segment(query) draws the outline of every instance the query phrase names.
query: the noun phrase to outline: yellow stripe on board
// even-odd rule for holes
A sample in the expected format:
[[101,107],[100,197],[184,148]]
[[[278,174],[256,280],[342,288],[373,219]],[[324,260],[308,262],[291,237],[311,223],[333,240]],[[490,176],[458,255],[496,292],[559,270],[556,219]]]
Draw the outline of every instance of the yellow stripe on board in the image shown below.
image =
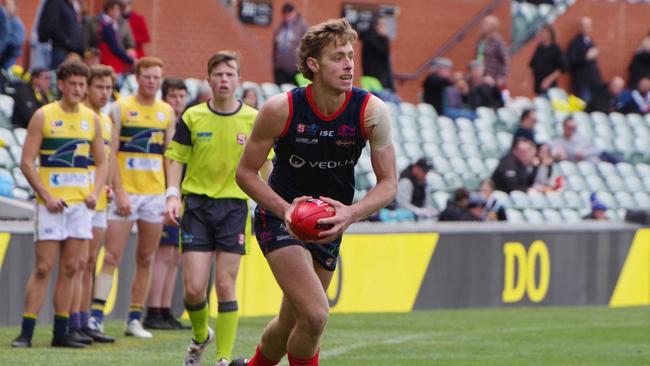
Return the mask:
[[631,306],[650,305],[650,229],[640,229],[636,233],[612,296],[609,305],[611,307],[620,307]]
[[9,233],[0,233],[0,270],[2,270],[3,265],[6,252],[8,248],[11,236],[11,234]]
[[[408,312],[412,309],[437,243],[439,235],[434,232],[424,234],[409,234],[345,235],[340,253],[341,259],[327,296],[333,301],[338,291],[339,296],[331,311],[338,313],[363,312]],[[237,288],[241,316],[259,316],[276,314],[280,306],[282,294],[258,245],[253,243],[251,254],[243,257]]]

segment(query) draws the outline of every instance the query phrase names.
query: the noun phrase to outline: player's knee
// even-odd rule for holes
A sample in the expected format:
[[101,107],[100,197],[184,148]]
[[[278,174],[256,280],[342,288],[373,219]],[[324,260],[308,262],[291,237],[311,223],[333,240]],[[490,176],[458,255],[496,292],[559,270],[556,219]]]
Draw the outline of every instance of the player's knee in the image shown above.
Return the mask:
[[106,251],[104,257],[104,264],[105,266],[116,267],[119,265],[119,261],[120,261],[119,255],[110,251]]
[[321,334],[324,330],[327,323],[328,317],[328,313],[327,309],[322,309],[319,307],[315,307],[306,311],[301,318],[302,322],[309,331],[314,334]]
[[78,259],[73,261],[67,261],[63,263],[60,269],[60,275],[66,278],[71,278],[75,276],[79,269],[79,263]]
[[186,283],[184,287],[184,295],[186,302],[195,303],[199,302],[205,299],[206,290],[200,286]]
[[91,255],[90,255],[87,260],[86,263],[84,270],[87,272],[92,273],[94,270],[96,265],[97,259],[95,256]]
[[234,298],[235,288],[235,282],[232,278],[228,277],[229,278],[220,278],[215,281],[215,285],[217,293],[223,298]]
[[148,268],[152,265],[155,253],[155,252],[150,253],[146,252],[147,253],[138,253],[136,256],[136,263],[138,267],[143,268]]
[[48,278],[51,273],[53,269],[53,267],[51,263],[44,262],[40,262],[36,264],[34,272],[35,277],[39,279],[44,279]]

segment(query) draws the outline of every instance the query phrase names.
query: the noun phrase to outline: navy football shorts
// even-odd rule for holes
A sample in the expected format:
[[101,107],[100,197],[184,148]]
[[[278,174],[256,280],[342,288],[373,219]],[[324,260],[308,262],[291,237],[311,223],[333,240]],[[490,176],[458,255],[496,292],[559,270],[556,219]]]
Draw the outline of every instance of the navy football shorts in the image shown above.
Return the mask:
[[314,260],[325,269],[333,272],[336,268],[342,237],[337,238],[334,242],[327,244],[304,243],[297,240],[290,235],[286,228],[284,220],[279,218],[267,210],[258,206],[255,210],[255,218],[254,225],[256,237],[259,245],[262,251],[265,255],[271,251],[291,245],[299,245],[307,249],[311,254]]
[[245,229],[248,212],[247,200],[237,199],[215,199],[205,196],[189,194],[184,197],[184,206],[181,221],[181,252],[192,251],[217,251],[245,254]]

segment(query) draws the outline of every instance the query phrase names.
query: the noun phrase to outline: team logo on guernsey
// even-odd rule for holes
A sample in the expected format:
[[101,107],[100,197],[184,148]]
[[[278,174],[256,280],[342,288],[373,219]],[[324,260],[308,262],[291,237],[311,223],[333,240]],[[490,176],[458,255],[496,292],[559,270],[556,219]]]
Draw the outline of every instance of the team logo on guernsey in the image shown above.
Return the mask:
[[317,135],[319,129],[317,124],[313,123],[308,125],[306,124],[299,123],[296,128],[297,133],[306,135],[310,136],[314,136]]
[[247,135],[243,133],[238,133],[237,136],[237,143],[241,145],[243,145],[245,144],[247,139]]
[[160,122],[164,122],[166,118],[166,116],[164,112],[160,111],[159,110],[156,114],[157,117]]
[[61,127],[63,126],[63,122],[62,120],[59,120],[55,121],[51,121],[50,123],[52,127]]
[[158,129],[147,129],[133,135],[128,142],[126,142],[124,146],[127,148],[146,153],[156,153],[162,150],[162,146],[164,145],[164,140],[165,134],[162,130]]
[[241,233],[239,235],[238,244],[240,245],[244,245],[245,243],[245,234]]
[[132,117],[136,117],[138,116],[138,112],[136,111],[129,111],[128,113],[127,111],[127,116]]
[[47,162],[60,163],[68,167],[75,167],[86,168],[88,164],[88,158],[90,150],[90,146],[87,141],[80,139],[76,139],[66,143],[55,151],[54,153],[47,158]]
[[84,120],[81,120],[80,125],[81,129],[85,131],[88,131],[89,129],[89,125],[88,121]]
[[347,125],[343,125],[339,127],[338,132],[338,136],[341,137],[354,137],[356,132],[356,127],[352,127]]

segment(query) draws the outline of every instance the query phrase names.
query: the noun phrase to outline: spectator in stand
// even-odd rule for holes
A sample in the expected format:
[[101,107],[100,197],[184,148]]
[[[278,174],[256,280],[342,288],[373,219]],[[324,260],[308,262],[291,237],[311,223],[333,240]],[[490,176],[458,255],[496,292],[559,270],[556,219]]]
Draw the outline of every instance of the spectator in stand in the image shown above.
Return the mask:
[[82,31],[79,16],[75,8],[75,0],[46,0],[42,10],[40,20],[38,24],[38,36],[39,42],[45,42],[50,41],[52,46],[50,69],[55,69],[65,60],[69,53],[75,53],[81,56],[83,52],[82,35]]
[[599,89],[587,106],[587,112],[599,111],[604,113],[619,112],[623,112],[628,102],[629,96],[626,97],[625,82],[623,78],[619,76],[614,76],[606,86]]
[[467,211],[470,216],[468,221],[486,221],[486,202],[481,195],[476,193],[472,193],[469,198],[467,207]]
[[4,53],[4,51],[7,46],[9,39],[10,26],[9,23],[9,16],[4,6],[5,5],[0,4],[0,55]]
[[371,76],[377,78],[381,83],[383,87],[391,90],[395,90],[392,75],[390,57],[390,40],[388,36],[388,30],[385,17],[377,17],[368,31],[359,34],[362,41],[362,67],[364,76]]
[[561,179],[555,170],[553,169],[554,159],[551,153],[551,148],[549,144],[543,143],[538,145],[537,150],[537,158],[535,163],[537,167],[537,172],[534,183],[533,189],[544,192],[555,190],[561,187]]
[[599,68],[597,62],[600,50],[595,45],[591,37],[592,29],[592,20],[588,17],[583,17],[580,22],[580,31],[570,43],[567,52],[573,93],[588,104],[591,100],[593,95],[603,84]]
[[459,188],[454,191],[454,197],[448,201],[447,206],[439,215],[439,221],[478,221],[478,219],[471,214],[468,209],[470,198],[469,192],[464,188]]
[[188,104],[187,108],[188,108],[201,103],[207,102],[212,99],[213,93],[211,88],[207,81],[200,82],[197,92],[196,97]]
[[650,113],[650,76],[644,76],[639,80],[637,84],[637,88],[631,92],[631,96],[632,100],[628,105],[625,112],[632,113],[646,114]]
[[499,33],[500,21],[495,15],[487,15],[483,21],[481,28],[481,36],[477,45],[477,53],[476,59],[485,65],[485,73],[496,81],[497,85],[501,90],[505,89],[509,72],[509,64],[510,62],[509,49],[503,38]]
[[604,203],[597,198],[596,193],[592,193],[590,196],[591,206],[591,212],[587,215],[582,218],[588,220],[608,220],[606,213],[608,208]]
[[135,58],[137,59],[145,56],[144,45],[150,42],[151,40],[146,20],[143,16],[133,10],[133,0],[122,0],[124,7],[122,15],[127,20],[131,30],[135,44]]
[[472,120],[478,117],[477,116],[473,109],[468,105],[468,98],[470,91],[469,85],[464,79],[461,73],[456,73],[453,78],[453,85],[447,87],[444,92],[443,101],[443,113],[444,115],[453,119],[461,117],[467,118]]
[[535,144],[528,139],[523,138],[516,139],[510,152],[501,159],[491,178],[495,183],[495,189],[503,191],[508,193],[514,190],[526,191],[533,186],[537,172],[537,168],[535,166],[536,148]]
[[[102,13],[95,16],[88,15],[83,18],[82,26],[83,30],[83,40],[84,50],[87,51],[91,49],[98,49],[101,38],[101,33],[100,25],[102,21]],[[135,48],[135,43],[133,34],[130,26],[128,20],[120,16],[118,20],[117,37],[125,50],[130,50]],[[130,55],[135,57],[135,51]]]
[[23,22],[16,14],[16,5],[15,0],[4,0],[4,9],[7,15],[8,35],[7,41],[5,47],[0,53],[0,66],[4,69],[8,69],[16,63],[16,59],[22,54],[22,49],[25,38],[25,30]]
[[650,77],[650,35],[647,35],[642,41],[640,47],[634,55],[630,63],[629,68],[629,87],[632,89],[636,88],[639,80],[643,77]]
[[543,94],[547,92],[549,88],[558,86],[556,85],[561,73],[566,72],[566,61],[563,53],[556,41],[556,34],[554,29],[550,24],[545,24],[539,34],[540,41],[530,62],[529,65],[532,70],[534,78],[534,92],[538,94]]
[[101,64],[100,59],[101,61],[101,53],[98,49],[94,48],[89,48],[84,51],[84,53],[83,62],[90,67],[90,66],[99,65]]
[[123,5],[121,0],[106,0],[103,6],[103,13],[100,15],[98,47],[100,51],[100,63],[111,66],[116,74],[122,74],[130,72],[135,61],[136,52],[132,49],[125,49],[124,44],[120,38],[118,32],[122,9]]
[[507,217],[506,213],[505,208],[498,200],[493,193],[495,189],[494,181],[490,179],[486,179],[480,182],[479,188],[479,192],[482,197],[485,204],[485,217],[486,221],[507,221]]
[[418,219],[428,219],[434,217],[437,212],[429,203],[430,201],[428,195],[426,177],[427,173],[431,170],[432,166],[431,162],[427,158],[422,158],[410,165],[400,174],[400,178],[398,182],[395,204],[396,208],[403,208],[412,211]]
[[258,109],[258,97],[256,91],[252,88],[248,88],[243,90],[242,95],[242,99],[241,97],[242,102],[250,106],[255,109]]
[[537,112],[533,109],[526,109],[521,114],[519,126],[515,132],[513,138],[513,147],[518,138],[524,138],[529,140],[535,144],[537,144],[535,137],[535,126],[537,122]]
[[280,85],[286,83],[296,84],[295,77],[298,72],[297,65],[297,51],[302,37],[309,27],[302,17],[302,15],[298,13],[293,4],[286,2],[282,8],[282,13],[283,19],[280,25],[275,31],[273,37],[273,56],[274,80],[276,84]]
[[443,115],[443,97],[445,89],[453,84],[451,80],[453,63],[448,58],[436,58],[433,62],[431,72],[423,83],[423,101],[426,103],[431,104],[439,115]]
[[577,133],[577,126],[571,115],[563,121],[563,132],[562,136],[552,141],[551,145],[552,155],[556,161],[567,160],[575,162],[582,161],[587,161],[596,163],[602,160],[617,164],[620,160],[609,153],[603,151],[592,142]]
[[31,78],[29,83],[20,83],[15,85],[14,106],[12,117],[12,124],[17,127],[27,128],[29,122],[36,109],[55,100],[51,92],[52,78],[51,72],[47,69],[35,69],[31,71]]
[[482,62],[474,60],[468,64],[468,73],[467,82],[470,89],[467,100],[471,108],[475,109],[481,106],[492,108],[498,108],[503,106],[504,104],[501,93],[495,81],[492,77],[485,75],[485,68]]

